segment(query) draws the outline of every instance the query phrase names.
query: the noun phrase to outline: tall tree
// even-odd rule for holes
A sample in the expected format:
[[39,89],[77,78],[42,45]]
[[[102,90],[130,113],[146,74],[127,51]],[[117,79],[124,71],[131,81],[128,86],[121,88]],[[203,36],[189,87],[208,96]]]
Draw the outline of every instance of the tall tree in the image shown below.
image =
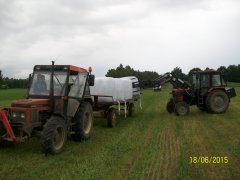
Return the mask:
[[224,73],[228,70],[227,69],[225,66],[221,66],[216,70],[223,73]]
[[181,68],[180,67],[176,67],[170,72],[173,74],[178,78],[179,78],[183,80],[187,81],[188,79],[187,75],[183,73]]

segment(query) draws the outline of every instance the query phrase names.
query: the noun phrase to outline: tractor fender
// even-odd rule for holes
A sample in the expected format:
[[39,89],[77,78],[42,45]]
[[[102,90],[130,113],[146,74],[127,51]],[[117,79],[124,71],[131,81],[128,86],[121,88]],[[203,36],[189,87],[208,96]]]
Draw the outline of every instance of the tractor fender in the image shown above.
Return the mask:
[[211,88],[208,90],[208,94],[209,94],[215,91],[220,90],[226,93],[229,98],[229,103],[231,100],[231,98],[230,98],[228,93],[224,87],[213,87],[215,88]]
[[223,87],[211,87],[213,88],[209,88],[208,93],[210,93],[216,90],[221,90],[225,92],[226,92],[225,88]]
[[50,117],[49,116],[49,120],[51,117],[59,117],[65,120],[63,121],[67,123],[67,118],[62,114],[56,113],[52,113]]

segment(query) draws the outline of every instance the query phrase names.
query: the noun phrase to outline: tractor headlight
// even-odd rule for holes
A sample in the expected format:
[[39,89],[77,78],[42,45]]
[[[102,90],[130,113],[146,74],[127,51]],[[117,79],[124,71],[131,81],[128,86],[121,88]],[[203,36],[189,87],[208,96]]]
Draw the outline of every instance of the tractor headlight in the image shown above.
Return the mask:
[[13,118],[17,117],[17,113],[15,112],[13,112],[12,115],[12,117],[15,117]]
[[25,118],[25,113],[21,113],[20,117],[23,119]]

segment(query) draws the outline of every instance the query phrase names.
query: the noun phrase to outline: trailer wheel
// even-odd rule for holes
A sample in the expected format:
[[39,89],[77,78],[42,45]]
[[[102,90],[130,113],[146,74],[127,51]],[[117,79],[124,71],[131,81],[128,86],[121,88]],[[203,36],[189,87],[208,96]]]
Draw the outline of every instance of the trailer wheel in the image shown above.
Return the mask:
[[207,110],[206,107],[202,107],[198,106],[198,109],[203,112]]
[[91,134],[91,132],[93,124],[93,112],[91,104],[87,102],[82,102],[81,106],[80,104],[80,109],[78,113],[76,115],[73,121],[75,124],[73,125],[73,129],[74,133],[72,136],[73,140],[78,141],[86,140],[90,138]]
[[44,153],[57,154],[61,152],[63,148],[66,141],[67,136],[66,123],[65,123],[63,118],[55,116],[53,116],[49,118],[44,126],[44,128],[42,134],[41,143],[42,149]]
[[206,101],[206,105],[208,112],[217,113],[224,113],[227,109],[229,105],[229,98],[225,92],[221,90],[217,90],[215,91],[214,91],[208,94]]
[[174,112],[174,102],[172,97],[168,102],[166,108],[168,112],[169,114],[170,112],[170,114]]
[[179,116],[187,115],[189,112],[189,104],[188,104],[185,102],[180,102],[176,103],[175,107],[175,111],[176,115],[181,115]]
[[135,109],[134,103],[130,103],[128,107],[128,116],[131,117],[134,115]]
[[110,108],[107,116],[107,123],[108,127],[115,127],[117,123],[117,113],[115,109],[114,108]]

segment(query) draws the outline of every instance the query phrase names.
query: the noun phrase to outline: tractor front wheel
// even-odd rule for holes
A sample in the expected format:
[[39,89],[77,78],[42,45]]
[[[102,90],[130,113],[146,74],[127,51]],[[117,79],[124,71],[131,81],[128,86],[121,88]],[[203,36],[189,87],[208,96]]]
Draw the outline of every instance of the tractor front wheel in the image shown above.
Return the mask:
[[86,140],[90,138],[91,134],[91,132],[93,124],[93,112],[91,104],[87,102],[82,102],[81,106],[80,104],[80,109],[73,121],[75,124],[73,125],[73,129],[74,133],[72,136],[73,140],[78,141]]
[[50,119],[49,118],[44,126],[41,142],[42,149],[44,153],[57,154],[61,152],[63,148],[66,141],[67,135],[66,124],[63,118],[55,116],[52,116]]
[[206,105],[208,112],[217,113],[224,113],[227,109],[229,105],[229,98],[225,92],[221,90],[218,90],[214,91],[209,94],[208,95],[206,101]]
[[181,115],[179,116],[187,115],[189,112],[189,104],[188,104],[185,102],[179,102],[175,104],[175,111],[176,115]]
[[166,108],[168,112],[169,114],[170,112],[170,114],[174,112],[174,102],[172,97],[168,102]]

